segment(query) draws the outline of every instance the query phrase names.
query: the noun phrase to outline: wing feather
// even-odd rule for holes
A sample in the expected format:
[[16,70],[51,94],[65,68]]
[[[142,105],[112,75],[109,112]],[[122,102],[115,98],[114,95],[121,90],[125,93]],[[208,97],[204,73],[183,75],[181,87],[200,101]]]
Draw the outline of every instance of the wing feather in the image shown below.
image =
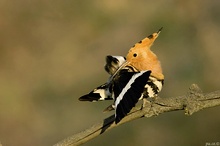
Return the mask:
[[120,71],[117,79],[114,83],[113,81],[113,90],[115,97],[115,105],[116,109],[115,118],[115,122],[117,123],[129,113],[131,109],[135,106],[142,94],[144,90],[146,84],[149,79],[149,78],[151,71],[132,72],[128,72],[122,71],[120,74]]

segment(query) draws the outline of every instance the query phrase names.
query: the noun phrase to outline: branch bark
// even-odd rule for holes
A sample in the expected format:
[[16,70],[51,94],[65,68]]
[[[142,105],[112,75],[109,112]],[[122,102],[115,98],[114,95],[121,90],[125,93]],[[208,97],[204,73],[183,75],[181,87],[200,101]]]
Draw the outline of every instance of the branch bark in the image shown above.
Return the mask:
[[134,107],[132,111],[121,121],[116,125],[114,122],[114,115],[111,116],[105,119],[101,122],[96,124],[89,128],[79,133],[73,135],[61,141],[54,145],[55,146],[73,146],[80,145],[104,133],[113,128],[125,123],[139,118],[156,116],[163,113],[167,112],[180,110],[184,110],[186,115],[190,115],[203,109],[220,105],[220,90],[214,92],[208,93],[202,93],[201,89],[195,84],[192,84],[187,94],[182,96],[165,98],[156,97],[155,100],[146,105],[143,109],[141,106]]

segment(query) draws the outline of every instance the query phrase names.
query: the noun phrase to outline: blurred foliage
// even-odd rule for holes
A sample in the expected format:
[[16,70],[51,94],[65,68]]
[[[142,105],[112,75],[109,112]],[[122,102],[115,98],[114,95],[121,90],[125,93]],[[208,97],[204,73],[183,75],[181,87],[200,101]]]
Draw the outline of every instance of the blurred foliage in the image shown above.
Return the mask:
[[[185,94],[192,83],[197,83],[206,92],[218,90],[220,83],[220,69],[219,65],[220,59],[220,27],[220,1],[216,0],[210,1],[206,0],[202,1],[197,0],[191,1],[170,0],[166,1],[147,1],[143,0],[137,1],[111,1],[105,0],[101,1],[95,0],[91,1],[57,0],[53,1],[35,0],[30,1],[26,0],[15,1],[1,0],[0,5],[0,131],[0,140],[3,146],[20,146],[39,145],[44,146],[54,144],[58,141],[72,134],[80,131],[111,114],[103,114],[102,110],[112,102],[91,103],[79,102],[78,98],[100,84],[106,81],[108,76],[103,69],[105,56],[109,54],[116,55],[125,55],[131,46],[137,42],[163,26],[164,29],[152,48],[161,60],[165,76],[165,85],[160,97],[176,96]],[[219,122],[219,106],[198,113],[189,117],[180,112],[174,112],[147,119],[141,119],[116,128],[84,145],[97,145],[125,145],[129,146],[138,145],[203,145],[207,142],[219,142],[220,129]]]

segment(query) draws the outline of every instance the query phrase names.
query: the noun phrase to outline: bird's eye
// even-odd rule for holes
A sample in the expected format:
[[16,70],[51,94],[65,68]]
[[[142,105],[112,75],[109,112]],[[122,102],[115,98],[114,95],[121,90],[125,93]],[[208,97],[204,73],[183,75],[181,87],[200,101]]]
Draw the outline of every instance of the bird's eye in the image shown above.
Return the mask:
[[135,53],[134,52],[133,57],[137,57],[137,54]]

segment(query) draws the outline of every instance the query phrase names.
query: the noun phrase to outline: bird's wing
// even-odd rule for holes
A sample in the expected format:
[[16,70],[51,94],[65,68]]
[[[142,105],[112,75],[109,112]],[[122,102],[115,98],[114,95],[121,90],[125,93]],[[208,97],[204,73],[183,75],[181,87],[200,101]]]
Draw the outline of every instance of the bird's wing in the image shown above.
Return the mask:
[[92,101],[90,102],[98,101],[107,100],[111,100],[113,99],[111,95],[112,90],[111,92],[110,89],[111,91],[111,83],[106,83],[96,88],[88,94],[85,95],[80,97],[79,100],[82,101]]
[[115,110],[116,108],[115,116],[115,120],[116,124],[130,112],[130,111],[135,105],[141,97],[150,75],[151,71],[132,72],[128,72],[124,70],[123,70],[121,71],[120,71],[113,82],[113,93],[115,101]]

